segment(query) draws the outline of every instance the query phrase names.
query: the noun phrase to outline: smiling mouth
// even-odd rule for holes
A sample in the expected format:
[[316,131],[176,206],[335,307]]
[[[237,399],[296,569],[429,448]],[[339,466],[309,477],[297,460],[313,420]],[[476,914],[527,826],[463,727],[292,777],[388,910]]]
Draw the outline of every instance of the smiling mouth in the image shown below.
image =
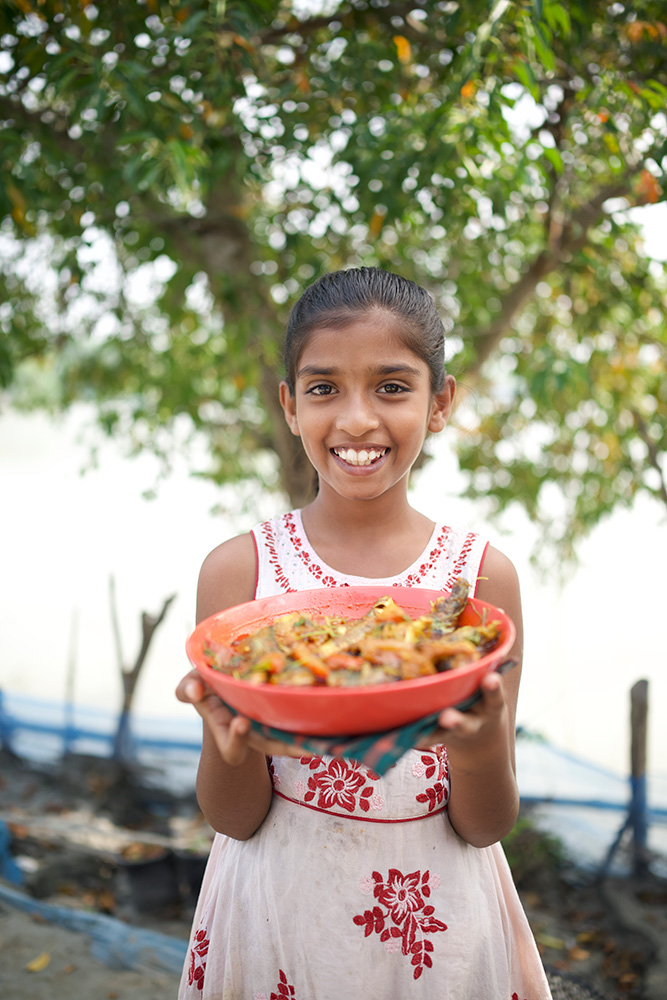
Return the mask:
[[356,450],[343,448],[332,448],[332,452],[343,461],[354,466],[369,466],[387,454],[388,448],[379,449],[373,448]]

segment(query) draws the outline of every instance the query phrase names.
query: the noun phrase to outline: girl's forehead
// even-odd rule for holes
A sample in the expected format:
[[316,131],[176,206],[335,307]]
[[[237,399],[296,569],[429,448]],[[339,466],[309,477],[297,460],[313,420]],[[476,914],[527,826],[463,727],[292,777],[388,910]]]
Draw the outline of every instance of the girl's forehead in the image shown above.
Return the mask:
[[352,359],[367,356],[375,361],[382,360],[391,355],[392,359],[400,358],[424,364],[410,345],[410,334],[402,318],[378,309],[371,312],[359,314],[319,326],[314,326],[307,334],[299,357],[298,368],[317,360],[334,360],[339,364],[344,363],[346,358]]

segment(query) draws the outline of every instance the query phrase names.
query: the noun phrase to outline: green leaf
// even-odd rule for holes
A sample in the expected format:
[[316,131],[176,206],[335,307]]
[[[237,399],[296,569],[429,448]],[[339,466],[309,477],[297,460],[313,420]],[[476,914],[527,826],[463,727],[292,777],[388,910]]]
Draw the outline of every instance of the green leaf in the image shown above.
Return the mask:
[[560,174],[563,172],[564,166],[560,152],[556,148],[550,147],[543,147],[543,152],[545,157],[554,167],[557,173]]
[[208,16],[208,9],[203,9],[190,16],[180,27],[180,33],[186,37],[190,37],[195,34]]
[[554,52],[551,46],[544,36],[544,25],[539,25],[534,35],[534,44],[536,53],[542,65],[546,70],[551,72],[555,70],[556,66],[556,60]]
[[530,64],[521,60],[517,60],[512,63],[512,70],[517,79],[536,100],[539,100],[539,88],[532,68]]
[[545,10],[545,18],[550,27],[555,34],[559,34],[565,38],[570,36],[572,29],[572,25],[569,12],[563,4],[547,2]]
[[133,131],[123,132],[121,137],[119,139],[119,144],[125,145],[127,144],[144,143],[155,137],[154,136],[154,132],[148,129],[142,129]]

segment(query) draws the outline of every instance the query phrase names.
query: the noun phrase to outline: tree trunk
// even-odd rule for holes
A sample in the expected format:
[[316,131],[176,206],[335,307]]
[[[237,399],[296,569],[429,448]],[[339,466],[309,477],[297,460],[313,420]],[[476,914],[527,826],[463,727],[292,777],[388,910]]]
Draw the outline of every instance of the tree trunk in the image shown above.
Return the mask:
[[289,497],[292,507],[301,507],[313,499],[317,488],[316,473],[305,453],[299,437],[293,434],[286,423],[279,399],[279,379],[275,371],[267,365],[262,365],[262,395],[269,415],[272,433],[272,446],[278,456],[281,486]]

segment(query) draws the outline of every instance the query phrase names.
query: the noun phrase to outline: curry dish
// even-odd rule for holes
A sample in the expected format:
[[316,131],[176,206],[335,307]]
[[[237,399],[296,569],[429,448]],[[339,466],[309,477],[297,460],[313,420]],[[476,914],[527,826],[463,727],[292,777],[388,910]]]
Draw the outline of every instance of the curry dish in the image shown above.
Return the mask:
[[479,659],[493,649],[500,637],[500,622],[480,620],[477,625],[459,625],[458,620],[467,603],[468,583],[460,578],[450,593],[432,603],[431,611],[413,620],[389,595],[377,601],[362,618],[350,619],[340,615],[310,617],[299,611],[279,616],[271,624],[226,645],[209,640],[205,643],[204,652],[208,665],[233,677],[255,684],[358,686],[412,679],[454,669]]

